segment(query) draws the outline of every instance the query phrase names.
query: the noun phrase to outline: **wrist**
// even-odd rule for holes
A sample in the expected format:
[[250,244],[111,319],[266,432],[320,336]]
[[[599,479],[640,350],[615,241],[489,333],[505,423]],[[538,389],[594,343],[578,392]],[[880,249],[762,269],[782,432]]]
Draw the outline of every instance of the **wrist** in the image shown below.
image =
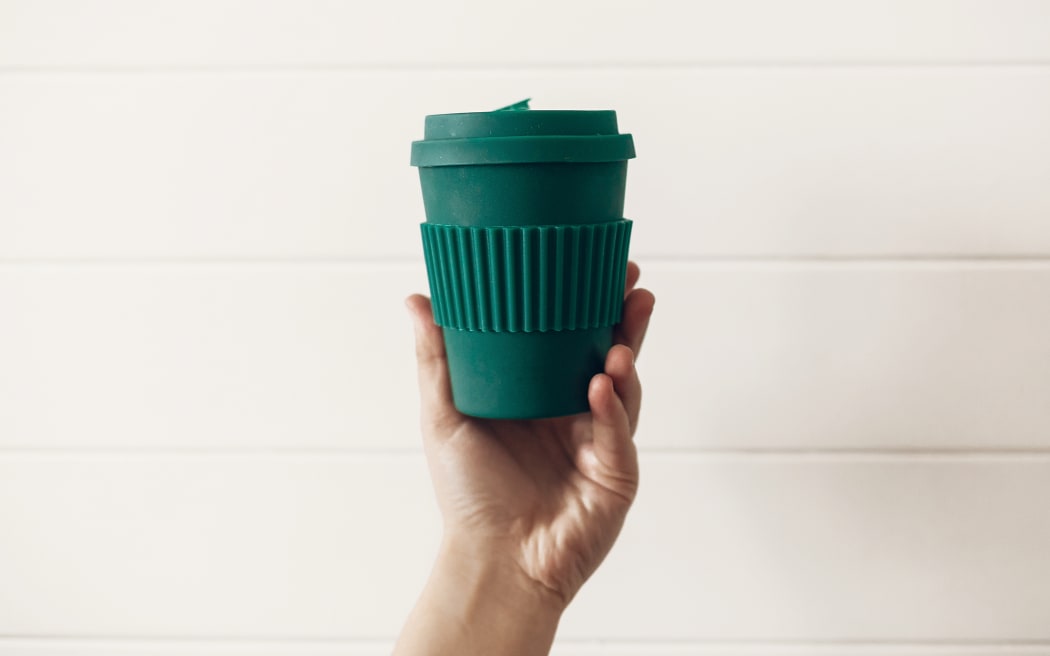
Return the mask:
[[460,656],[511,654],[518,656],[547,655],[550,649],[565,603],[560,596],[529,578],[506,550],[476,543],[456,536],[446,536],[423,594],[398,644],[395,654],[453,654]]
[[442,541],[435,567],[459,582],[463,590],[486,598],[489,603],[493,602],[519,612],[528,612],[543,617],[559,618],[569,601],[559,592],[530,577],[521,566],[513,551],[513,545],[505,546],[497,541],[482,541],[455,534],[446,534]]

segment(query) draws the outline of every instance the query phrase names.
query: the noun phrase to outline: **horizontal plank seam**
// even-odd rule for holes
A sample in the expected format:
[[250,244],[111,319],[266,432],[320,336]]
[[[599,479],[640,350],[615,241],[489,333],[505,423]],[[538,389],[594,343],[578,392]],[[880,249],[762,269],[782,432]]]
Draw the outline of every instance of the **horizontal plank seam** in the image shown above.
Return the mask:
[[611,61],[493,62],[488,64],[452,60],[432,62],[394,62],[386,64],[362,63],[326,63],[235,65],[150,64],[146,65],[0,65],[0,75],[73,74],[131,74],[135,75],[170,74],[236,75],[240,74],[391,73],[439,72],[460,73],[510,71],[516,72],[553,71],[569,73],[602,70],[624,71],[635,70],[746,69],[888,69],[909,68],[946,69],[969,68],[1050,68],[1050,57],[993,59],[967,58],[856,59],[844,58],[815,59],[811,58],[757,59],[709,58],[687,60]]
[[[769,648],[784,647],[860,647],[899,648],[925,647],[948,648],[953,647],[1050,648],[1050,640],[1013,640],[991,639],[958,640],[954,639],[901,640],[891,639],[779,640],[689,640],[654,638],[620,640],[595,637],[557,640],[559,646],[583,647],[604,645],[611,646],[635,646],[656,645],[660,646],[743,647]],[[23,641],[52,642],[66,646],[71,642],[80,642],[88,645],[102,643],[175,643],[187,645],[230,644],[241,646],[275,644],[288,644],[382,646],[391,644],[397,636],[327,637],[301,636],[268,637],[256,636],[230,636],[226,635],[204,636],[157,635],[143,636],[132,634],[91,635],[65,634],[60,635],[11,633],[0,635],[0,647],[5,642]]]
[[[757,255],[708,255],[684,256],[635,254],[631,258],[650,263],[687,266],[692,265],[812,265],[816,266],[837,265],[849,266],[890,265],[906,267],[939,266],[967,266],[1028,265],[1043,267],[1050,265],[1050,255],[943,255],[809,255],[787,256]],[[56,267],[103,267],[228,266],[233,265],[307,267],[339,266],[356,267],[368,266],[405,267],[423,265],[423,256],[357,257],[159,257],[37,258],[0,258],[0,269]]]
[[[853,461],[901,461],[914,460],[969,461],[1019,460],[1050,460],[1050,448],[986,449],[793,449],[707,449],[658,447],[648,448],[641,446],[638,452],[645,457],[703,460],[748,459]],[[423,456],[421,448],[392,448],[370,449],[366,448],[236,447],[223,448],[205,447],[168,447],[148,448],[138,447],[0,447],[0,458],[28,456],[45,458],[80,457],[103,458],[117,456],[132,456],[146,459],[175,457],[194,458],[217,457],[269,458],[276,457],[368,459],[377,458],[415,458]]]

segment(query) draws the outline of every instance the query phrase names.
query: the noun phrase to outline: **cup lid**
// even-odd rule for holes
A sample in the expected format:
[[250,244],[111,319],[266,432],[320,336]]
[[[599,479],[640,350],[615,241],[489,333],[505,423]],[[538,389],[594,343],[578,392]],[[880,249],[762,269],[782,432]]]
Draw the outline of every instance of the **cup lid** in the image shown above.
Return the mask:
[[530,110],[526,100],[496,111],[429,115],[425,120],[424,140],[412,142],[411,165],[421,167],[553,162],[596,162],[621,161],[635,157],[632,135],[619,133],[615,110]]

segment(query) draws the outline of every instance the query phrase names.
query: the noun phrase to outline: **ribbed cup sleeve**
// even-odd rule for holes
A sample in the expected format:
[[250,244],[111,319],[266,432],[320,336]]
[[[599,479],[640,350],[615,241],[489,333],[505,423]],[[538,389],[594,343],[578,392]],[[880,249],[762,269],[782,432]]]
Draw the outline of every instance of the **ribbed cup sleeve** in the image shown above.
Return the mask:
[[632,221],[622,220],[591,224],[545,226],[477,227],[423,224],[421,228],[435,321],[443,327],[472,331],[505,332],[538,332],[586,329],[614,325],[621,320],[627,259]]

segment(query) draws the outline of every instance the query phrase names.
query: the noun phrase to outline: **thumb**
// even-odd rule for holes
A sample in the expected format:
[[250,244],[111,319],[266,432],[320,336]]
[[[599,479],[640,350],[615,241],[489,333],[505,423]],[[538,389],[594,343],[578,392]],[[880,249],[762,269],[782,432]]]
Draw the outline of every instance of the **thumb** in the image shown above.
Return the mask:
[[[412,319],[415,333],[415,340],[421,408],[421,417],[424,427],[432,427],[438,429],[447,429],[458,423],[462,416],[453,405],[443,334],[441,328],[434,323],[430,300],[425,296],[414,294],[406,299],[405,303]],[[426,438],[430,431],[424,430]]]
[[603,373],[593,376],[588,392],[592,421],[592,435],[596,459],[600,466],[595,473],[598,477],[597,481],[607,488],[616,492],[628,500],[633,499],[638,484],[639,468],[636,446],[631,438],[631,429],[628,411],[615,389],[613,379],[607,374]]

